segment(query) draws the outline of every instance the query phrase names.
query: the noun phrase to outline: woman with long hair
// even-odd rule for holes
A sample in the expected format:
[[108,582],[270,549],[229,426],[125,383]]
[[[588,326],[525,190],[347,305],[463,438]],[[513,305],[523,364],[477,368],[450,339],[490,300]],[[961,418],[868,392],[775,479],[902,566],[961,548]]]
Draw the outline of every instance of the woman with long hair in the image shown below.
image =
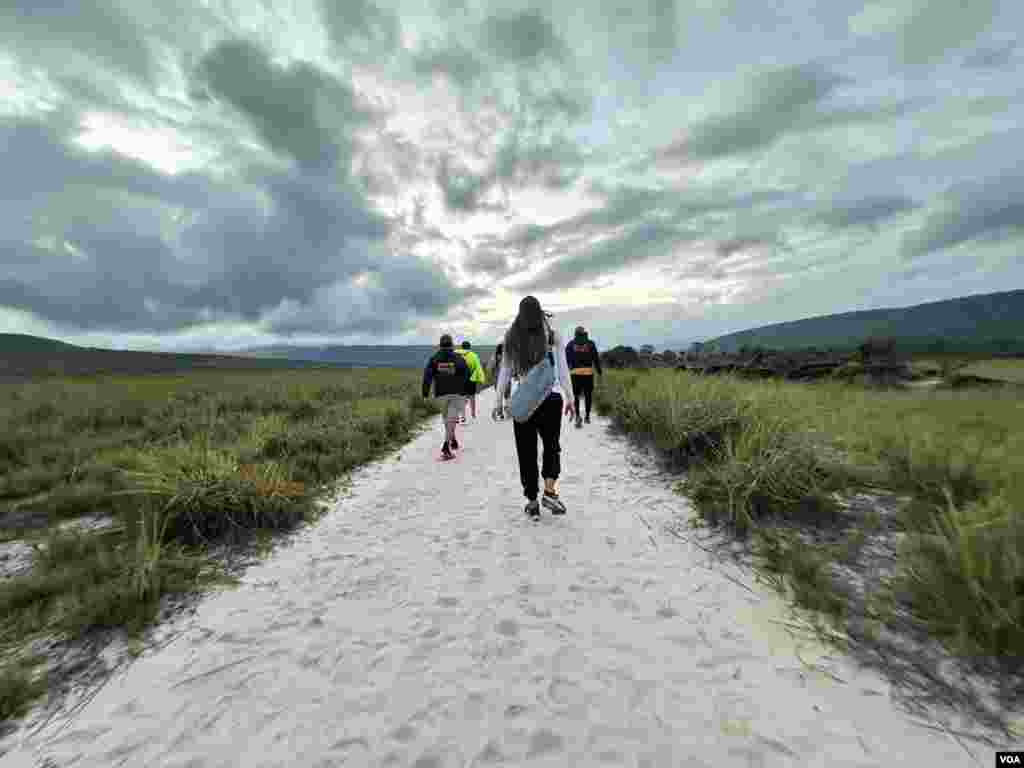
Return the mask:
[[550,315],[544,312],[538,299],[528,295],[520,302],[518,315],[504,336],[502,361],[497,384],[498,392],[504,392],[514,375],[524,380],[530,370],[546,358],[555,365],[555,382],[553,390],[525,422],[514,422],[514,434],[523,492],[528,502],[524,511],[533,518],[540,514],[537,456],[538,435],[544,447],[540,475],[544,481],[542,504],[554,514],[564,514],[567,510],[558,493],[558,480],[560,473],[560,435],[563,412],[571,417],[574,413],[571,382],[562,338],[549,324]]

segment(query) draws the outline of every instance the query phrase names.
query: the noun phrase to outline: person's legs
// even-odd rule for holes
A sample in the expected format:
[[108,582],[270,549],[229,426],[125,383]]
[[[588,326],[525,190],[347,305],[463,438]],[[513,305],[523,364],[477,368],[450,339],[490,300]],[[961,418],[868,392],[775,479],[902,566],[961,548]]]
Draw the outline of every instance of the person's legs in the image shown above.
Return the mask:
[[[594,375],[582,377],[584,380],[582,383],[585,405],[585,412],[586,418],[589,422],[591,412],[594,387]],[[578,413],[578,402],[577,404],[577,415]]]
[[476,409],[476,395],[472,394],[469,399],[470,405],[471,415],[474,420],[477,416]]
[[464,413],[466,405],[466,398],[458,396],[452,396],[452,404],[449,416],[451,424],[451,432],[450,441],[452,448],[459,449],[459,443],[457,437],[456,431],[459,421],[459,415]]
[[452,408],[453,404],[450,396],[445,396],[440,398],[442,409],[442,417],[445,433],[445,437],[441,452],[443,458],[453,458],[451,451],[451,444],[454,438],[454,425],[452,417]]
[[513,422],[514,436],[522,486],[524,495],[527,499],[532,501],[536,500],[539,490],[538,484],[539,480],[537,462],[537,428],[532,418],[525,423]]
[[581,389],[582,385],[581,381],[584,377],[577,374],[571,374],[571,383],[573,391],[574,405],[576,414],[579,414],[579,404],[581,393]]
[[542,467],[541,474],[545,482],[545,490],[551,492],[557,492],[557,483],[560,473],[560,436],[563,405],[564,401],[561,395],[555,394],[546,399],[533,418],[537,420],[537,429],[540,435],[543,445]]
[[566,510],[564,505],[558,497],[558,481],[560,474],[560,434],[564,399],[556,394],[547,399],[536,416],[538,420],[537,425],[543,443],[542,474],[545,486],[543,504],[555,514],[563,514]]
[[455,438],[455,425],[457,421],[458,410],[458,405],[455,399],[451,396],[446,396],[444,404],[443,416],[445,428],[445,437],[446,443],[450,444]]

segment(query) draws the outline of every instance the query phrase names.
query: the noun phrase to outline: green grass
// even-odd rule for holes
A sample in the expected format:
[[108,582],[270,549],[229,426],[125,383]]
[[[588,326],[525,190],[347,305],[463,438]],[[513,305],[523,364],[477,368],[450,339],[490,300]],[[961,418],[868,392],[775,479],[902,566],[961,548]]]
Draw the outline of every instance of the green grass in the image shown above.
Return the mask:
[[761,557],[790,584],[799,603],[841,617],[843,610],[824,566],[843,555],[838,549],[816,552],[758,522],[769,518],[828,523],[834,518],[834,491],[879,486],[913,496],[900,521],[907,533],[901,555],[898,587],[907,594],[916,617],[958,653],[1021,657],[1024,642],[1024,397],[1014,388],[980,391],[874,391],[832,381],[811,385],[774,381],[745,381],[732,377],[703,377],[677,371],[611,371],[596,394],[597,407],[630,433],[646,436],[688,470],[682,486],[703,518],[728,525],[742,535],[756,529]]
[[1024,359],[993,359],[972,363],[962,368],[961,373],[1016,384],[1024,384]]
[[[0,584],[0,645],[9,659],[34,636],[56,635],[73,641],[99,629],[122,628],[136,638],[154,619],[164,596],[190,593],[225,577],[210,554],[212,544],[255,542],[266,550],[267,533],[288,530],[315,518],[315,497],[353,468],[408,440],[421,419],[436,413],[436,405],[419,397],[419,371],[374,369],[253,372],[198,371],[190,375],[80,377],[5,384],[0,389],[0,540],[33,540],[36,551],[31,572]],[[0,665],[1,720],[17,716],[41,689],[23,667],[12,661]],[[85,516],[109,517],[113,525],[99,532],[58,531],[56,523]],[[2,526],[12,512],[48,522],[49,530],[29,531]]]
[[35,668],[41,664],[41,659],[31,658],[9,663],[0,668],[0,723],[22,717],[27,713],[30,703],[46,693],[47,685],[45,677],[35,673]]

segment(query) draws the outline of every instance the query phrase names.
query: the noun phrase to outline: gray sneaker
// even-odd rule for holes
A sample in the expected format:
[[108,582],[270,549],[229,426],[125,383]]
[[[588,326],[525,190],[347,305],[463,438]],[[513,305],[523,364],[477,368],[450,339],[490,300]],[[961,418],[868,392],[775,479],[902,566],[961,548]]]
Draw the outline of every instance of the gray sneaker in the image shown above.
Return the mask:
[[539,517],[540,513],[540,505],[536,499],[531,499],[525,507],[525,511],[528,516],[533,517]]
[[542,504],[554,514],[557,515],[561,515],[566,513],[566,507],[557,494],[551,494],[545,491],[543,495]]

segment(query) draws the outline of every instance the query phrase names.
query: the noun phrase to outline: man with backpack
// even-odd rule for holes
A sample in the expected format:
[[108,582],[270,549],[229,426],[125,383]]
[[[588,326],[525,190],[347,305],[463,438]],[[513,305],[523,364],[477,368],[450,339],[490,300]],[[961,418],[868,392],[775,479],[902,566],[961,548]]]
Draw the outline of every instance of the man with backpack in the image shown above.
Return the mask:
[[464,412],[467,392],[470,379],[470,367],[462,356],[456,353],[451,335],[446,333],[440,337],[439,350],[427,361],[424,371],[422,386],[422,397],[429,397],[432,385],[435,398],[443,402],[443,415],[445,426],[445,438],[440,457],[446,461],[454,458],[453,451],[459,448],[456,431],[459,418]]
[[[594,386],[594,374],[603,375],[598,351],[595,343],[589,339],[588,334],[583,326],[576,326],[574,337],[565,347],[566,358],[570,371],[576,415],[575,422],[576,427],[580,428],[584,422],[589,424]],[[585,419],[581,420],[579,402],[582,393],[585,404]]]

